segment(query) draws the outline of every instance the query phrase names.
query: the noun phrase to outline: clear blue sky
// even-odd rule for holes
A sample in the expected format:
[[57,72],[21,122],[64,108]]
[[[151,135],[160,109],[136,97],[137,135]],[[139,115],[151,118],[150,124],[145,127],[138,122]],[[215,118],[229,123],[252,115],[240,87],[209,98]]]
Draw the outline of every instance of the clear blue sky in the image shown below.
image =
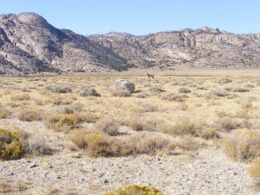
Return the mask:
[[260,0],[169,0],[0,0],[0,14],[17,13],[28,11],[36,12],[46,18],[50,23],[59,28],[67,28],[79,33],[87,35],[87,34],[106,33],[111,31],[126,32],[139,35],[160,31],[171,30],[178,30],[184,28],[198,28],[204,26],[215,27],[228,31],[238,33],[251,33],[260,32]]

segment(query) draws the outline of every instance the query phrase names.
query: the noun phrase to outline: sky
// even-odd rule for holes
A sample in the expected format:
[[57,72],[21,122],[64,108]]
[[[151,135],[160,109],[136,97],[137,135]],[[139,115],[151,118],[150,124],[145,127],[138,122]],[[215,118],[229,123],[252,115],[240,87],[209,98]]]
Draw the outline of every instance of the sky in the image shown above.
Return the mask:
[[0,14],[28,12],[34,12],[42,16],[55,27],[70,29],[78,33],[86,35],[93,34],[102,34],[110,32],[125,32],[137,35],[142,35],[150,33],[162,31],[179,30],[185,28],[198,28],[207,26],[235,33],[260,33],[260,0],[0,0]]

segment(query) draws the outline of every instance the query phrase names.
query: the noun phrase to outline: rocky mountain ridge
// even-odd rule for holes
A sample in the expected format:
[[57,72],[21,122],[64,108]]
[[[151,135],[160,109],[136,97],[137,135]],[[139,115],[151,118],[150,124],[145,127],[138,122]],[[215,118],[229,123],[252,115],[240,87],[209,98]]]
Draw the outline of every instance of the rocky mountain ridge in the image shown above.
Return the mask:
[[0,15],[0,73],[26,73],[58,71],[78,71],[82,72],[95,71],[117,71],[126,70],[130,68],[151,68],[156,67],[167,70],[172,68],[176,65],[187,65],[193,67],[226,68],[230,67],[245,68],[260,68],[260,34],[235,34],[213,29],[207,27],[194,30],[190,29],[185,29],[178,31],[161,32],[142,36],[136,36],[125,33],[118,33],[114,32],[102,35],[97,35],[85,36],[77,34],[69,30],[59,29],[55,28],[42,17],[34,13],[22,13],[17,15],[13,14]]

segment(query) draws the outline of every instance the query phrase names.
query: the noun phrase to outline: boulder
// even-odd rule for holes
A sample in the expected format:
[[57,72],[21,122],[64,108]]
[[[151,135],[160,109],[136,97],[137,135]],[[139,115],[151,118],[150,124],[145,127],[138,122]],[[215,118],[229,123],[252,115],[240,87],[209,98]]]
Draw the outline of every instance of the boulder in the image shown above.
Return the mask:
[[115,83],[115,89],[118,90],[122,91],[126,91],[130,93],[133,93],[135,90],[135,85],[134,83],[129,81],[125,79],[119,79],[121,80],[117,80]]

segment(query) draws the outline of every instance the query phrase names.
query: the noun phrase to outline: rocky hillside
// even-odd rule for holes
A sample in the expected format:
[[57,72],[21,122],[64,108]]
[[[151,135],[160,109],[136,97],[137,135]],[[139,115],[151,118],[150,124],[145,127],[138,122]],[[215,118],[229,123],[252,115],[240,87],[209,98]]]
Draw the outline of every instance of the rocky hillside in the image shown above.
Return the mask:
[[137,36],[121,33],[111,33],[104,35],[95,35],[88,37],[92,40],[99,43],[103,46],[109,49],[118,55],[126,59],[128,64],[131,64],[137,67],[151,67],[158,66],[162,69],[172,67],[177,64],[186,64],[190,66],[197,67],[223,68],[232,67],[246,68],[253,67],[260,67],[260,34],[251,34],[239,35],[221,31],[217,29],[213,29],[206,27],[194,30],[190,29],[186,29],[179,31],[161,32],[144,36]]
[[112,51],[89,39],[81,35],[76,34],[71,31],[58,29],[49,24],[45,19],[38,15],[33,13],[21,13],[23,14],[16,15],[12,14],[0,16],[0,71],[5,73],[26,72],[49,71],[57,70],[66,71],[87,71],[111,69],[120,70],[122,65],[126,64],[125,60],[117,55]]
[[23,13],[16,15],[12,14],[4,15],[0,15],[0,73],[16,73],[23,72],[28,73],[46,71],[108,71],[112,70],[119,71],[134,67],[138,68],[159,67],[162,69],[174,68],[176,64],[181,65],[183,64],[196,67],[209,67],[214,68],[237,67],[241,68],[246,67],[260,68],[260,34],[251,34],[239,35],[221,31],[217,29],[203,28],[195,30],[187,29],[179,31],[163,32],[141,36],[136,36],[124,33],[110,33],[103,35],[82,36],[69,30],[63,30],[55,28],[40,16],[34,13]]

